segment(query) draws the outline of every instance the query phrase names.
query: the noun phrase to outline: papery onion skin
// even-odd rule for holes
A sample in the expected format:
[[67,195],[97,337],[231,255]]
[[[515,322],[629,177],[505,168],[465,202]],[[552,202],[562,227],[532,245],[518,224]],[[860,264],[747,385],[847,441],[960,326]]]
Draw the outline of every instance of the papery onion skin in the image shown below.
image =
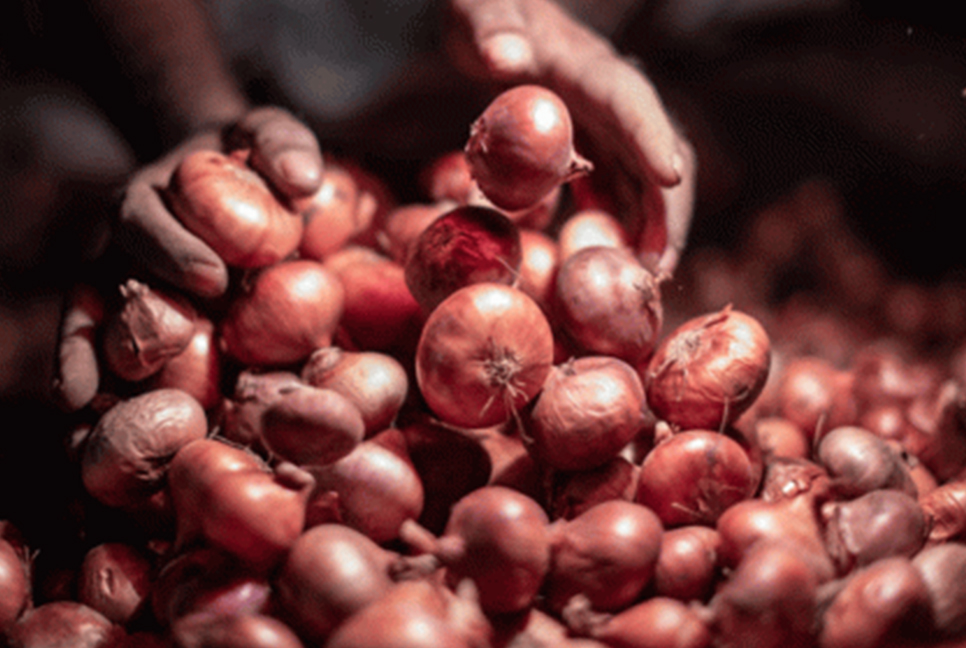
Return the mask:
[[500,94],[473,123],[465,151],[472,175],[487,198],[502,209],[519,210],[535,204],[555,187],[591,170],[594,166],[575,152],[573,146],[573,127],[567,107],[557,95],[548,89],[534,85],[519,85]]
[[626,249],[602,246],[595,246],[582,249],[561,262],[557,275],[554,309],[554,321],[582,352],[616,356],[636,367],[647,360],[653,351],[661,331],[664,316],[658,279]]
[[416,352],[415,369],[417,382],[424,398],[434,413],[447,423],[466,428],[486,427],[504,422],[534,397],[542,387],[551,369],[553,358],[553,335],[546,317],[535,302],[519,290],[498,284],[480,283],[463,288],[452,294],[431,313],[424,326]]
[[294,260],[282,262],[261,270],[254,279],[250,291],[236,298],[221,324],[220,331],[224,350],[242,364],[259,366],[288,364],[305,360],[315,349],[329,345],[343,312],[344,289],[338,278],[318,262],[310,260]]
[[247,163],[247,152],[239,151],[226,155],[212,150],[196,151],[185,157],[175,170],[165,196],[173,212],[185,227],[209,245],[228,265],[247,268],[267,266],[281,261],[297,249],[303,233],[303,218],[282,204],[274,195],[266,182]]
[[649,361],[644,378],[649,405],[657,415],[682,430],[697,429],[717,430],[731,424],[752,405],[764,387],[770,367],[771,346],[768,334],[757,319],[740,311],[727,307],[721,311],[689,320],[668,335],[660,344]]
[[646,396],[639,376],[633,367],[620,359],[608,356],[586,356],[554,367],[526,416],[528,450],[542,463],[559,470],[589,470],[597,467],[614,457],[646,427]]

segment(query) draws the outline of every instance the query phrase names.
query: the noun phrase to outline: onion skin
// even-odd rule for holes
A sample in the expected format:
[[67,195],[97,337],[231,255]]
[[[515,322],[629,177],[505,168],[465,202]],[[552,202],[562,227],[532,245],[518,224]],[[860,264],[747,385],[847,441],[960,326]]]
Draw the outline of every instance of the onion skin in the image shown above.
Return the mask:
[[559,97],[548,89],[533,85],[520,85],[501,93],[471,125],[470,136],[464,149],[472,176],[488,199],[503,210],[520,210],[535,204],[555,187],[592,170],[593,165],[573,150],[573,127],[567,107]]
[[831,362],[822,358],[810,356],[801,356],[790,359],[783,367],[776,388],[777,413],[801,428],[809,439],[816,439],[829,429],[854,423],[857,414],[852,393],[853,373],[836,368]]
[[465,428],[481,428],[503,423],[530,401],[541,389],[551,369],[554,351],[553,335],[546,317],[535,302],[519,290],[498,284],[480,283],[463,288],[452,294],[431,313],[424,326],[417,348],[415,362],[416,379],[423,397],[436,415],[446,423]]
[[678,600],[657,596],[635,604],[615,614],[592,619],[577,631],[588,635],[609,648],[707,648],[712,645],[712,635],[710,629],[699,613]]
[[630,502],[634,500],[637,487],[638,467],[622,456],[616,456],[594,469],[574,472],[556,472],[553,477],[549,508],[552,519],[574,519],[592,507],[610,500],[622,500]]
[[122,627],[115,624],[94,609],[74,601],[54,601],[39,606],[24,614],[19,621],[9,628],[5,636],[7,648],[31,648],[69,646],[73,648],[118,648],[125,639],[126,633]]
[[639,376],[633,367],[620,359],[607,356],[590,356],[572,360],[553,369],[545,382],[542,390],[527,413],[526,421],[528,449],[538,461],[555,469],[572,471],[593,469],[613,458],[646,427],[646,396]]
[[277,200],[266,182],[247,163],[247,152],[239,151],[227,156],[216,151],[206,150],[192,153],[185,157],[175,170],[165,196],[172,211],[185,227],[204,241],[229,265],[246,268],[262,267],[276,263],[289,256],[298,248],[303,232],[303,218]]
[[353,352],[335,347],[328,347],[314,351],[302,369],[301,376],[306,383],[317,388],[330,389],[349,399],[358,409],[364,421],[366,436],[370,437],[390,426],[405,401],[408,391],[408,377],[402,364],[391,355],[375,352]]
[[185,300],[151,289],[147,285],[130,278],[119,288],[124,301],[119,311],[109,318],[104,333],[104,355],[107,366],[118,376],[127,381],[140,381],[158,372],[168,360],[185,349],[193,337],[197,313]]
[[752,405],[764,387],[770,367],[771,347],[768,335],[758,320],[742,312],[727,307],[719,312],[691,319],[680,326],[663,340],[649,361],[644,378],[650,408],[660,417],[682,430],[696,429],[717,430],[731,424]]
[[935,544],[955,540],[962,540],[964,530],[966,530],[966,481],[960,480],[954,480],[940,485],[929,493],[920,496],[919,501],[925,515],[929,522],[929,534],[928,539],[931,544]]
[[554,313],[555,322],[582,352],[616,356],[636,367],[647,360],[653,351],[663,324],[663,310],[657,278],[638,261],[628,249],[600,246],[583,249],[562,261],[557,276]]
[[519,231],[511,220],[496,210],[474,206],[460,206],[438,217],[423,230],[410,246],[405,265],[405,280],[410,292],[427,314],[457,289],[473,284],[486,282],[510,285],[517,279],[522,259],[522,252]]
[[293,206],[296,211],[301,214],[304,221],[304,228],[298,248],[299,255],[304,258],[320,261],[339,250],[355,236],[367,227],[373,214],[360,203],[360,190],[351,174],[338,166],[327,165],[324,171],[320,188],[313,196],[296,201]]
[[170,460],[180,448],[191,442],[204,438],[209,429],[204,411],[198,401],[184,392],[174,389],[159,389],[119,402],[103,415],[88,438],[81,462],[81,475],[87,491],[99,501],[111,507],[133,510],[149,506],[152,498],[162,490]]
[[236,298],[222,322],[220,330],[223,347],[228,354],[244,365],[281,365],[303,361],[317,348],[329,346],[343,311],[344,289],[338,278],[316,261],[308,260],[297,260],[278,263],[259,272],[248,292]]
[[693,430],[677,434],[660,443],[645,457],[639,473],[636,501],[654,510],[667,527],[695,524],[714,525],[723,512],[733,505],[754,495],[759,483],[758,473],[743,448],[732,438],[714,432]]
[[289,623],[309,645],[321,644],[346,619],[387,594],[394,584],[389,575],[389,568],[394,556],[358,531],[339,524],[324,524],[306,530],[291,548],[273,581],[276,603],[280,618]]
[[555,522],[551,527],[551,564],[544,587],[547,603],[552,610],[561,611],[577,593],[587,597],[594,609],[601,611],[615,611],[625,608],[637,599],[652,578],[661,548],[663,528],[657,516],[648,508],[631,502],[611,500],[592,507],[572,520]]
[[951,542],[925,548],[911,559],[923,580],[928,592],[933,628],[941,637],[961,637],[966,630],[966,545],[958,542]]
[[237,377],[233,394],[224,403],[222,426],[222,434],[229,440],[240,445],[258,451],[264,450],[263,434],[264,426],[263,415],[272,404],[278,401],[285,393],[302,388],[304,384],[297,374],[286,371],[271,371],[263,373],[247,370],[241,372]]

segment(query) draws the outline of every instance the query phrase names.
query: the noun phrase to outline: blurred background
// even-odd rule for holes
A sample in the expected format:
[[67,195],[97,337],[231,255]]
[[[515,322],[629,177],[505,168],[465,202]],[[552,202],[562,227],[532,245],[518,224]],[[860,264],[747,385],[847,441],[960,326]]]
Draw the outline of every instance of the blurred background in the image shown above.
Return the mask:
[[[713,308],[729,302],[749,306],[783,303],[795,294],[820,295],[845,318],[880,318],[890,327],[918,331],[926,344],[962,335],[966,318],[963,284],[964,261],[957,224],[966,191],[966,29],[947,2],[904,2],[886,9],[878,3],[841,0],[679,0],[642,3],[611,3],[612,11],[592,11],[587,3],[572,3],[583,19],[607,35],[652,78],[699,152],[699,193],[689,249],[666,299],[681,311]],[[149,102],[129,80],[82,3],[25,0],[0,6],[0,400],[11,402],[40,398],[49,383],[62,293],[107,249],[116,193],[128,171],[164,152],[170,139],[152,118]],[[429,85],[386,97],[377,108],[317,125],[327,149],[357,152],[407,200],[413,188],[412,176],[428,151],[460,147],[481,99],[444,73],[422,75]],[[266,77],[256,54],[236,51],[233,65],[253,101],[292,105],[290,90]],[[451,116],[426,122],[427,107],[442,105]],[[433,46],[432,28],[426,34],[419,47]],[[433,15],[413,13],[413,20],[433,20]]]

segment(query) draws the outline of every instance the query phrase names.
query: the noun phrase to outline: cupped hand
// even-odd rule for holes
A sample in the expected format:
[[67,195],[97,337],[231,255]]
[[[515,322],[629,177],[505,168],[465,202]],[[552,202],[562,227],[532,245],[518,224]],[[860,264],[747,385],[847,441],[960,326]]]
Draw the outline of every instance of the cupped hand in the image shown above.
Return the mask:
[[676,128],[652,82],[632,63],[620,55],[607,40],[575,20],[551,0],[448,0],[446,42],[455,64],[467,73],[483,79],[510,84],[528,82],[540,83],[556,91],[570,108],[578,133],[583,154],[595,164],[594,184],[619,217],[632,226],[638,237],[638,251],[645,264],[663,276],[673,273],[688,237],[694,200],[696,161],[693,149]]
[[122,198],[117,239],[128,252],[158,276],[191,293],[203,297],[214,297],[224,293],[228,285],[228,272],[224,261],[207,245],[181,225],[165,204],[162,194],[178,164],[190,153],[202,149],[224,150],[251,148],[250,164],[284,197],[293,199],[312,195],[321,185],[323,165],[318,142],[310,129],[285,110],[275,107],[253,109],[227,128],[205,130],[194,135],[157,161],[139,170],[131,177]]

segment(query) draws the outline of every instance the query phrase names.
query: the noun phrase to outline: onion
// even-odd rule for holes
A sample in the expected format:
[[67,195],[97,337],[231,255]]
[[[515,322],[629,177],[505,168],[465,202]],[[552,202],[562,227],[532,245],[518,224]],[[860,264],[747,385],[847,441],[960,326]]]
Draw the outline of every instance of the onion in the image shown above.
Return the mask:
[[944,544],[928,547],[919,552],[912,561],[925,583],[928,594],[933,627],[939,634],[948,637],[961,637],[966,630],[966,545],[958,542],[950,542]]
[[117,403],[102,416],[87,440],[81,463],[81,475],[87,491],[99,501],[111,507],[134,510],[153,506],[152,498],[160,493],[164,487],[170,460],[180,448],[191,442],[204,438],[208,431],[205,413],[198,401],[184,392],[174,389],[158,389]]
[[754,423],[754,429],[764,456],[768,458],[795,458],[808,459],[811,455],[810,439],[801,428],[787,419],[777,416],[761,418]]
[[295,202],[294,209],[301,214],[304,220],[304,229],[298,248],[299,255],[304,258],[320,261],[342,248],[357,234],[364,230],[373,216],[372,209],[366,209],[361,202],[360,190],[351,174],[337,166],[327,165],[323,174],[322,182],[317,192],[312,196]]
[[500,426],[477,431],[475,435],[489,457],[491,469],[488,484],[506,486],[523,493],[540,502],[544,496],[545,490],[544,472],[527,450],[520,435],[505,430]]
[[667,527],[693,524],[714,525],[723,512],[733,505],[754,495],[758,486],[758,473],[741,446],[731,438],[714,432],[694,430],[677,434],[658,444],[644,459],[639,474],[636,501],[653,509]]
[[396,585],[385,595],[352,616],[335,631],[325,645],[329,648],[371,648],[375,646],[391,646],[395,648],[477,648],[490,645],[492,630],[488,621],[473,601],[456,595],[432,581],[423,579],[402,582]]
[[610,500],[618,500],[633,501],[636,494],[638,471],[637,466],[621,456],[616,456],[594,469],[570,472],[554,472],[549,508],[552,519],[573,519],[594,506]]
[[409,246],[405,266],[405,279],[411,293],[425,312],[429,312],[456,290],[471,284],[487,282],[511,285],[518,277],[522,256],[519,231],[512,221],[496,210],[474,206],[462,206],[445,213],[429,224]]
[[501,93],[473,123],[465,151],[472,175],[487,198],[502,209],[519,210],[535,204],[555,187],[590,171],[594,166],[574,151],[571,119],[566,106],[558,96],[548,89],[533,85],[521,85]]
[[533,398],[542,387],[550,371],[553,358],[553,336],[547,319],[537,304],[519,290],[498,284],[480,283],[462,288],[451,295],[436,308],[426,321],[417,348],[415,362],[416,379],[423,396],[429,406],[443,421],[460,427],[479,428],[504,422]]
[[423,232],[427,228],[438,218],[456,207],[456,203],[448,201],[443,201],[430,204],[416,203],[399,206],[388,215],[382,229],[379,233],[379,241],[381,249],[393,260],[404,265],[407,261],[413,244]]
[[[329,269],[338,277],[344,288],[343,310],[340,325],[351,341],[361,349],[370,350],[388,350],[405,349],[408,356],[418,337],[423,318],[421,309],[405,284],[404,267],[397,262],[368,249],[360,248],[346,248],[341,252],[333,255],[326,259],[325,267]],[[366,250],[366,254],[356,254],[361,250]]]
[[266,266],[279,262],[297,249],[303,233],[302,217],[279,202],[264,179],[248,166],[248,151],[239,151],[226,155],[208,149],[188,154],[178,166],[164,195],[172,211],[185,227],[204,241],[229,265],[248,268]]
[[920,574],[908,559],[896,557],[881,559],[854,573],[844,584],[822,615],[818,644],[819,648],[875,648],[896,641],[913,643],[913,639],[920,638],[930,614],[928,592]]
[[305,386],[297,374],[285,371],[272,371],[263,373],[247,370],[238,375],[232,396],[225,403],[222,424],[222,434],[232,442],[259,451],[264,449],[263,434],[264,426],[263,417],[268,408],[287,393],[301,388]]
[[93,547],[86,554],[81,564],[78,580],[77,600],[96,610],[115,623],[126,626],[139,610],[151,586],[152,564],[142,552],[127,544],[116,542],[108,542]]
[[37,648],[67,646],[74,648],[117,648],[124,640],[126,633],[122,627],[115,624],[94,609],[74,601],[54,601],[39,606],[24,614],[19,621],[10,627],[5,635],[7,648]]
[[329,521],[340,522],[360,531],[376,542],[382,544],[398,538],[400,525],[407,519],[418,519],[422,511],[424,499],[423,485],[416,470],[408,459],[380,444],[376,437],[362,443],[346,456],[328,465],[307,468],[315,479],[316,485],[308,504],[307,526]]
[[712,617],[711,626],[715,646],[743,646],[752,645],[766,648],[805,647],[814,645],[817,608],[817,580],[806,560],[799,555],[795,547],[778,542],[764,542],[753,546],[729,578],[714,595],[708,605]]
[[281,619],[288,622],[304,640],[311,645],[320,644],[342,623],[355,613],[386,595],[394,585],[388,573],[394,556],[361,533],[343,525],[324,524],[307,529],[292,546],[273,581],[277,607]]
[[611,213],[598,209],[587,209],[578,211],[566,219],[558,232],[557,239],[560,249],[560,258],[564,260],[583,248],[598,246],[615,247],[628,247],[628,235],[623,225]]
[[262,416],[262,440],[269,451],[284,459],[300,465],[325,465],[346,456],[362,441],[365,433],[365,424],[359,410],[350,400],[334,390],[317,388],[306,385],[283,392],[268,405]]
[[561,611],[574,596],[581,594],[587,598],[595,610],[608,611],[620,610],[636,601],[652,578],[661,548],[663,528],[659,519],[649,508],[634,503],[618,500],[611,500],[593,506],[572,520],[557,520],[551,527],[551,564],[544,588],[547,604],[552,610]]
[[199,613],[181,618],[173,625],[172,632],[176,648],[303,648],[303,644],[292,630],[280,621],[269,616],[256,614],[235,614],[211,615]]
[[30,585],[27,570],[24,562],[21,557],[11,544],[5,540],[0,540],[0,635],[6,632],[16,621],[28,603]]
[[472,580],[479,593],[480,606],[488,613],[519,612],[532,605],[541,588],[550,566],[551,554],[547,516],[537,503],[527,496],[502,486],[485,486],[466,495],[454,505],[443,535],[438,539],[412,521],[405,522],[401,530],[401,538],[420,552],[433,554],[446,568],[447,581],[453,586],[465,578]]
[[875,490],[848,502],[830,502],[823,505],[821,512],[825,525],[826,545],[841,574],[869,565],[879,560],[895,556],[911,557],[922,548],[928,532],[928,528],[925,516],[917,501],[912,497],[899,491],[889,490]]
[[173,457],[168,475],[168,486],[177,521],[176,547],[185,547],[202,540],[239,557],[257,570],[270,570],[280,561],[299,536],[304,526],[306,505],[314,483],[311,475],[291,464],[281,463],[272,471],[253,453],[214,439],[201,439],[185,445]]
[[549,312],[554,294],[559,257],[558,245],[549,235],[534,229],[520,228],[521,252],[522,256],[517,287],[535,300],[544,310]]
[[270,605],[271,587],[266,574],[257,573],[240,559],[224,551],[208,547],[199,547],[179,554],[168,560],[161,568],[156,577],[150,593],[150,604],[156,620],[167,629],[182,618],[197,614],[209,616],[257,614],[267,612]]
[[635,604],[613,615],[588,613],[585,609],[571,609],[567,611],[566,620],[574,632],[592,637],[608,648],[706,648],[712,645],[712,634],[699,612],[674,599],[658,596]]
[[913,496],[917,494],[905,463],[893,446],[866,430],[853,426],[842,426],[829,431],[821,440],[816,451],[817,460],[829,473],[836,491],[844,497],[854,497],[882,488],[896,489]]
[[940,543],[952,540],[961,540],[966,529],[966,480],[954,480],[941,485],[926,494],[920,495],[919,502],[928,521],[929,532],[928,537],[930,543]]
[[418,182],[422,193],[434,202],[449,200],[459,204],[466,204],[471,198],[476,188],[465,153],[461,150],[453,150],[441,154],[427,164],[419,173]]
[[365,425],[366,436],[371,436],[385,429],[391,425],[404,402],[408,392],[408,378],[405,370],[399,361],[387,354],[375,352],[350,352],[334,346],[315,350],[301,370],[302,380],[314,387],[333,390],[350,400],[358,409]]
[[124,304],[108,320],[105,327],[103,347],[106,364],[118,376],[127,381],[140,381],[158,372],[169,359],[183,351],[192,339],[197,313],[185,300],[151,289],[146,284],[130,279],[119,288]]
[[579,348],[587,352],[615,356],[636,367],[651,355],[664,319],[658,281],[627,249],[598,246],[583,249],[562,261],[557,277],[555,318],[562,329]]
[[827,360],[811,356],[799,356],[791,359],[783,366],[776,390],[776,396],[779,415],[797,425],[805,432],[809,439],[816,439],[829,429],[853,423],[856,415],[852,398],[851,399],[853,373],[839,370]]
[[771,354],[769,337],[757,319],[726,306],[719,312],[691,319],[677,328],[663,340],[650,359],[645,375],[645,385],[650,406],[658,416],[681,429],[720,429],[732,423],[751,406],[763,389],[769,371]]
[[596,468],[615,456],[646,427],[646,398],[640,378],[634,368],[622,360],[607,356],[590,356],[572,360],[552,370],[526,418],[528,448],[540,462],[559,470],[584,470]]
[[718,560],[721,537],[717,530],[701,525],[690,525],[667,530],[663,535],[660,551],[655,567],[653,582],[653,591],[658,596],[671,598],[682,601],[705,600],[711,595],[718,576]]
[[222,358],[215,339],[215,325],[209,318],[200,317],[195,321],[194,332],[185,349],[169,359],[151,379],[149,383],[151,389],[174,388],[182,390],[194,397],[207,412],[221,403]]
[[222,342],[227,353],[245,365],[278,365],[303,361],[317,348],[329,345],[343,312],[344,290],[338,279],[318,262],[309,260],[296,260],[278,263],[257,273],[248,291],[236,299],[221,323]]

